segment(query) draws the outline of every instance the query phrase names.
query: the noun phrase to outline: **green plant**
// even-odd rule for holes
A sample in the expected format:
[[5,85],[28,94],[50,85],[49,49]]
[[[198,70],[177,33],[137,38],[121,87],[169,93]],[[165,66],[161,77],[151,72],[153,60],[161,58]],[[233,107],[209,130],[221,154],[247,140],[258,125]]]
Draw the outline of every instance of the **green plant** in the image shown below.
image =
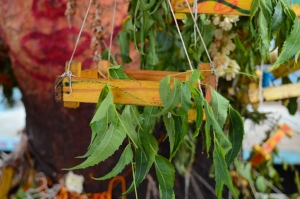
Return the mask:
[[[80,169],[95,165],[113,155],[126,138],[128,144],[124,150],[118,162],[111,172],[104,176],[96,179],[101,180],[108,179],[120,173],[127,164],[131,163],[133,172],[133,182],[124,195],[134,190],[143,180],[150,169],[154,164],[159,185],[160,194],[162,199],[174,198],[173,188],[175,177],[175,171],[172,161],[176,154],[180,153],[179,148],[184,147],[188,149],[193,153],[193,142],[200,135],[200,131],[204,125],[205,143],[207,155],[213,144],[213,160],[215,169],[216,191],[218,198],[222,198],[222,190],[225,183],[236,199],[237,195],[230,178],[228,167],[234,160],[240,151],[244,132],[242,119],[238,111],[232,108],[229,101],[211,87],[212,99],[210,103],[206,100],[196,84],[202,78],[199,70],[193,70],[189,80],[180,82],[173,76],[166,76],[161,80],[159,89],[160,97],[164,105],[164,108],[150,107],[139,107],[131,106],[119,107],[114,104],[111,89],[109,82],[110,78],[117,78],[126,79],[124,72],[120,66],[112,66],[110,70],[108,83],[100,95],[95,114],[90,124],[92,131],[91,143],[86,154],[80,158],[88,158],[80,164],[70,169]],[[182,44],[171,17],[170,10],[166,1],[161,0],[157,2],[154,0],[146,1],[131,0],[130,14],[117,38],[119,43],[123,64],[131,62],[129,55],[129,42],[133,41],[136,48],[141,53],[140,63],[141,69],[173,70],[185,71],[187,67],[187,60],[182,47],[185,45],[193,65],[195,69],[200,62],[209,60],[200,41],[199,35],[195,35],[193,18],[188,14],[179,26],[183,29],[182,35],[185,44]],[[243,66],[245,73],[251,74],[258,61],[268,59],[268,46],[271,39],[275,38],[281,53],[275,66],[285,61],[295,54],[298,56],[299,46],[292,51],[286,51],[291,47],[295,47],[290,41],[297,36],[296,30],[299,22],[294,20],[295,16],[284,0],[254,0],[251,9],[250,22],[245,23],[251,27],[246,27],[253,38],[247,36],[247,40],[235,39],[236,46],[245,53],[237,53],[229,55],[237,60],[243,57],[251,63],[247,66]],[[159,147],[156,139],[152,134],[156,118],[161,118],[165,125],[170,146],[170,154],[168,158],[162,156],[158,154]],[[209,16],[199,15],[197,23],[203,35],[205,45],[208,47],[213,40],[214,26],[209,23]],[[187,111],[191,108],[195,108],[197,113],[195,124],[195,130],[190,137]],[[245,42],[257,44],[247,46],[252,49],[249,54],[245,54],[246,50],[243,46]],[[254,54],[259,56],[255,59],[251,58]],[[205,124],[203,120],[204,112],[206,116]],[[285,16],[289,20],[282,20]]]

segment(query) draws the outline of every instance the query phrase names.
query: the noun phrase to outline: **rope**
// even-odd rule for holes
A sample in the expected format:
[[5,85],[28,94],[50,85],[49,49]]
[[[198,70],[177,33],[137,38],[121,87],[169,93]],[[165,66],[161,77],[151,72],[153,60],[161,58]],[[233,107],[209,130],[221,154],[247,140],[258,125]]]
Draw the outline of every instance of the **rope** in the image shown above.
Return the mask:
[[262,85],[263,77],[263,68],[264,62],[263,60],[261,61],[260,70],[261,70],[259,82],[259,106],[262,106],[263,104],[263,89]]
[[114,0],[114,5],[113,16],[111,29],[110,42],[108,58],[110,60],[111,53],[112,43],[113,36],[114,30],[115,20],[116,10],[117,0]]
[[[177,30],[181,40],[184,50],[186,57],[187,57],[191,72],[192,71],[194,70],[191,63],[186,47],[181,33],[180,30],[179,26],[177,22],[173,8],[171,4],[170,0],[168,0],[168,2],[172,15],[176,25]],[[200,79],[198,79],[198,86],[199,90],[203,96],[203,92],[202,92]]]
[[75,77],[70,70],[70,67],[74,56],[78,45],[79,43],[80,37],[83,30],[84,25],[88,15],[91,5],[93,0],[90,0],[85,16],[82,24],[78,35],[77,38],[74,49],[73,50],[71,57],[68,63],[67,70],[61,76],[59,80],[55,86],[55,91],[57,87],[62,81],[65,77],[68,77],[70,90],[70,93],[72,93],[72,87],[71,78],[74,77]]
[[196,20],[194,16],[193,15],[192,10],[189,4],[188,0],[185,0],[190,12],[195,25],[194,27],[196,27],[198,33],[200,38],[205,50],[209,60],[211,68],[213,69],[212,72],[213,72],[213,74],[215,69],[212,61],[207,48],[206,49],[206,45],[203,38],[198,26],[196,25]]

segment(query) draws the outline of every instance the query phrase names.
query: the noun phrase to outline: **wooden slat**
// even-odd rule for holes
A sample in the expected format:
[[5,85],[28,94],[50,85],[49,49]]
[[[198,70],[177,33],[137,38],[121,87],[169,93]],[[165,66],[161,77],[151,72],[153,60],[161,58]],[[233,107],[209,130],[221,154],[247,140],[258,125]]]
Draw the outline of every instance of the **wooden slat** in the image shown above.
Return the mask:
[[269,71],[273,73],[273,74],[276,79],[283,77],[285,77],[294,72],[300,69],[300,57],[297,62],[296,64],[295,59],[290,60],[288,63],[286,63],[282,64],[274,69],[273,69]]
[[[262,91],[263,99],[266,101],[271,101],[276,100],[283,99],[300,96],[300,83],[296,83],[298,84],[288,84],[275,87],[264,88]],[[257,89],[252,89],[254,90],[249,90],[249,102],[251,103],[255,103],[259,102],[259,90]]]
[[[250,15],[250,9],[252,2],[252,0],[218,0],[214,1],[208,0],[203,0],[198,3],[198,12],[200,13],[215,14],[220,14],[241,15],[246,16]],[[176,14],[176,18],[179,19],[183,19],[183,17],[184,13],[190,13],[190,12],[186,3],[186,0],[172,0],[172,5]],[[189,4],[192,9],[194,0],[188,0]]]
[[[112,90],[114,97],[114,104],[125,104],[141,106],[163,106],[162,102],[159,95],[159,82],[155,81],[124,80],[110,80],[110,86]],[[104,86],[107,85],[107,80],[103,79],[82,78],[74,77],[72,79],[72,93],[70,94],[69,82],[67,78],[64,79],[62,83],[62,87],[58,87],[56,91],[56,101],[73,102],[97,103],[100,93]],[[214,82],[215,78],[213,75],[211,78],[207,78],[203,83],[212,84],[209,82]],[[210,93],[208,90],[206,97],[210,102]]]

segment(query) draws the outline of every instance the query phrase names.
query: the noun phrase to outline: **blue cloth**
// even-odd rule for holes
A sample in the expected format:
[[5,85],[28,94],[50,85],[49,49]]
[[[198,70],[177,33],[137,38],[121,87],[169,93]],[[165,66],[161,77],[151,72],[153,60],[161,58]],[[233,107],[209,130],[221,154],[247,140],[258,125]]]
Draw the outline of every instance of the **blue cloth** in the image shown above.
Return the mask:
[[262,84],[263,88],[269,87],[272,81],[273,82],[275,79],[274,75],[270,72],[266,70],[263,70],[263,79]]

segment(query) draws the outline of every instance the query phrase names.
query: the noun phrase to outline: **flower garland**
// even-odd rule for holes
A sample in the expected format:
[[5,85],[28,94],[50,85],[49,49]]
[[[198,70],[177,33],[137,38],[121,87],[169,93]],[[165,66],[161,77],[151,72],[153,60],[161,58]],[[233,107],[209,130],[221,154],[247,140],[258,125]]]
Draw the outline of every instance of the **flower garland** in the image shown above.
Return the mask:
[[235,49],[235,45],[233,42],[234,37],[237,35],[229,32],[237,21],[239,21],[239,16],[235,15],[212,15],[212,24],[215,25],[214,40],[210,46],[209,51],[213,59],[213,63],[215,67],[217,77],[225,77],[227,81],[231,81],[240,70],[240,67],[237,62],[229,57],[230,53]]

